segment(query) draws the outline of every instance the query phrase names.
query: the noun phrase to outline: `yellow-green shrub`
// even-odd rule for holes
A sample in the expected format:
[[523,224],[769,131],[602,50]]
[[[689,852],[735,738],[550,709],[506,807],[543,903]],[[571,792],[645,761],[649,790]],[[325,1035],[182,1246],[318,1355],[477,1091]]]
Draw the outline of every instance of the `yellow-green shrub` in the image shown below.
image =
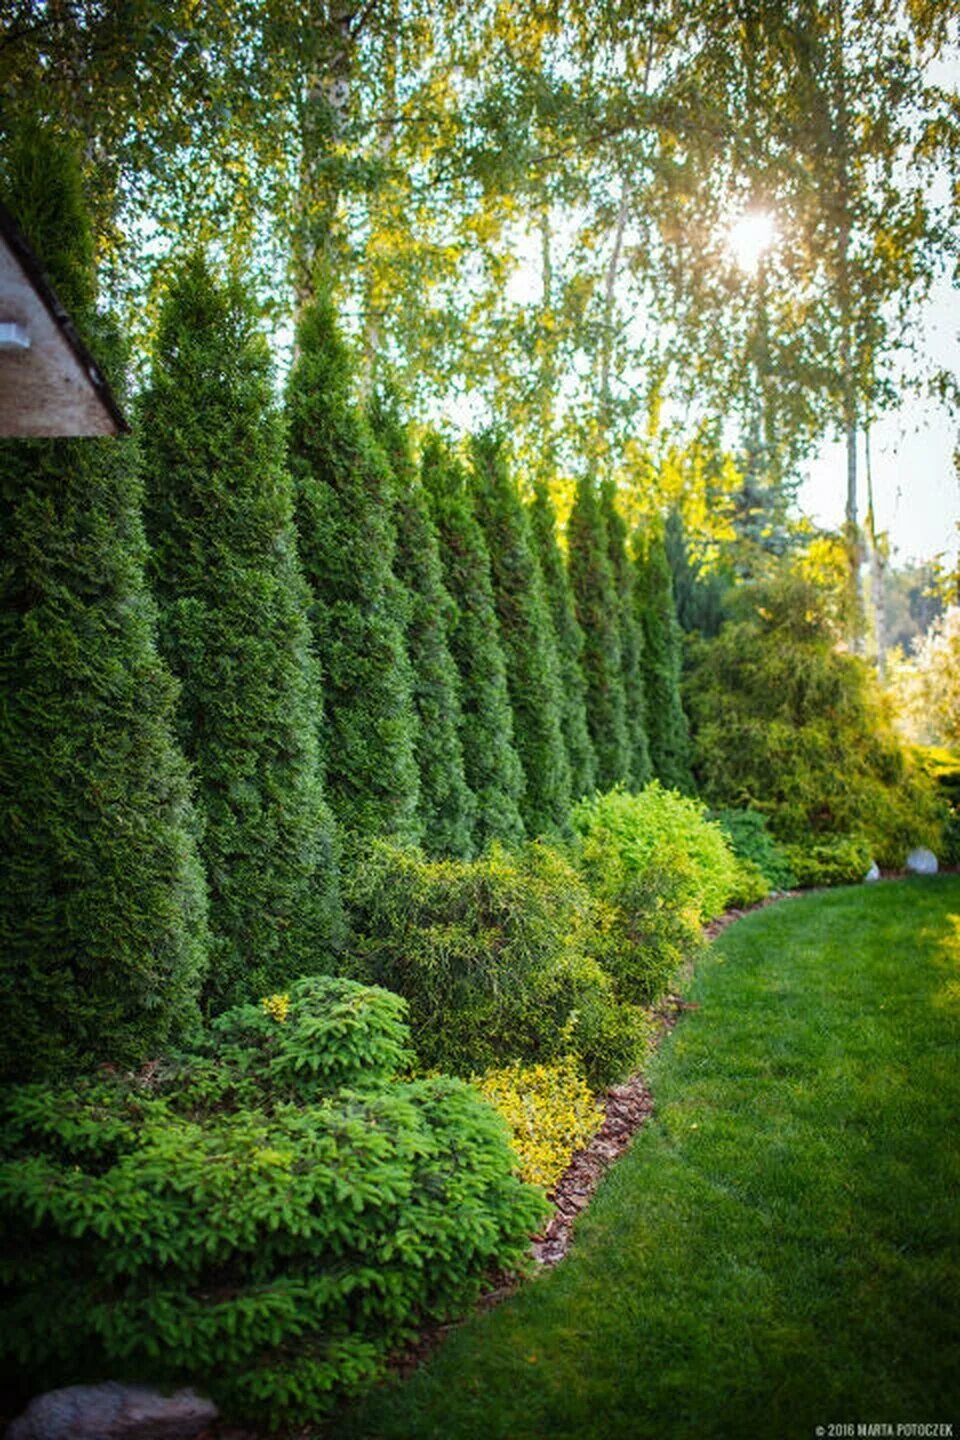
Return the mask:
[[633,1071],[644,1057],[649,1035],[649,1021],[637,1004],[624,1002],[595,952],[611,947],[609,914],[564,855],[539,841],[510,853],[495,845],[477,861],[429,860],[418,851],[376,841],[354,867],[346,884],[355,940],[345,964],[354,976],[401,994],[408,1002],[412,1039],[420,1064],[467,1076],[508,1062],[551,1063],[572,1052],[580,1059],[591,1084],[599,1088]]
[[521,1179],[550,1189],[564,1172],[576,1150],[583,1147],[603,1124],[603,1115],[574,1058],[569,1056],[554,1064],[513,1065],[489,1071],[474,1082],[482,1095],[499,1113],[509,1126],[513,1147],[519,1159],[518,1173]]

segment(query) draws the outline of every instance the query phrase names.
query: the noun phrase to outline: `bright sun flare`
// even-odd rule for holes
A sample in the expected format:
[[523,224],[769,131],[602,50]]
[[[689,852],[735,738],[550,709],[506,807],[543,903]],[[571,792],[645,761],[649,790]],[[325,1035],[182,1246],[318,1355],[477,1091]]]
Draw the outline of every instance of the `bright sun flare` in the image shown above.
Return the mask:
[[777,235],[775,220],[771,214],[761,211],[747,211],[731,227],[728,238],[729,247],[738,265],[748,273],[755,273],[764,252],[770,248]]

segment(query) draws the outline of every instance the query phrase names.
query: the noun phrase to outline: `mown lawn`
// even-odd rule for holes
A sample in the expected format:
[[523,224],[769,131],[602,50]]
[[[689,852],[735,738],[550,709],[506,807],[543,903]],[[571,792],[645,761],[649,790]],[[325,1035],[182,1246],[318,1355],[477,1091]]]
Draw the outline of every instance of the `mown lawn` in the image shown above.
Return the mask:
[[960,1125],[960,878],[943,876],[809,895],[753,914],[727,931],[700,964],[688,997],[700,1004],[668,1039],[651,1070],[658,1113],[608,1178],[579,1228],[571,1257],[505,1304],[457,1329],[411,1381],[386,1385],[336,1423],[338,1437],[468,1440],[573,1437],[753,1440],[798,1440],[846,1423],[952,1422],[960,1437]]

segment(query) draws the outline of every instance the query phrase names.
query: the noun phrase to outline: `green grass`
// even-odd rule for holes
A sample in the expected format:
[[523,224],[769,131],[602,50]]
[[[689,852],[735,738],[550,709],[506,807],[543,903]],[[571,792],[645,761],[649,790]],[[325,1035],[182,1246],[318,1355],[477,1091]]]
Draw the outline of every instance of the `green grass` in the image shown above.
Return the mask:
[[819,893],[756,912],[724,933],[700,966],[689,997],[700,1003],[666,1042],[651,1071],[657,1114],[608,1177],[579,1227],[571,1257],[506,1303],[458,1328],[411,1380],[389,1383],[336,1422],[337,1439],[520,1440],[524,1437],[685,1440],[812,1440],[818,1427],[850,1422],[951,1422],[960,1436],[958,1101],[960,1097],[960,878],[944,876]]

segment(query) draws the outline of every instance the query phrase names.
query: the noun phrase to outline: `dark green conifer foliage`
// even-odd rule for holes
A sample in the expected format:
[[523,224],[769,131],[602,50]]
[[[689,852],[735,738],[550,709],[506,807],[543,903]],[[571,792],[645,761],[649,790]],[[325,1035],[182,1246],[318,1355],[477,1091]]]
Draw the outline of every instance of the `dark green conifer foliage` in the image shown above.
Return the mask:
[[476,801],[465,780],[461,734],[460,680],[447,639],[456,614],[444,583],[437,534],[420,477],[411,453],[409,440],[392,399],[379,393],[371,406],[371,426],[392,468],[395,495],[394,511],[397,545],[394,570],[408,594],[407,648],[413,673],[414,702],[419,724],[416,747],[420,784],[419,812],[423,831],[422,847],[430,856],[472,857]]
[[556,641],[561,683],[561,721],[571,774],[571,790],[577,800],[593,791],[596,784],[596,760],[587,722],[586,689],[582,667],[584,637],[577,618],[568,575],[557,540],[555,513],[546,483],[538,481],[529,510],[531,531],[540,568]]
[[663,525],[653,524],[634,536],[636,613],[642,630],[643,679],[647,710],[647,735],[654,774],[664,786],[689,793],[694,789],[690,766],[690,746],[688,726],[681,699],[682,635],[675,608],[671,568],[667,557]]
[[490,558],[495,603],[506,664],[508,688],[513,712],[515,741],[526,782],[520,808],[528,834],[535,836],[563,830],[567,826],[571,802],[571,777],[562,728],[562,695],[558,657],[543,582],[530,531],[529,519],[508,467],[501,441],[489,432],[473,441],[477,516],[484,531]]
[[455,607],[449,638],[451,652],[459,674],[462,718],[461,733],[466,780],[476,799],[475,844],[478,851],[494,840],[513,846],[522,842],[525,833],[519,805],[525,782],[513,740],[513,722],[491,582],[489,558],[482,531],[474,514],[465,471],[436,437],[431,437],[423,450],[421,473],[437,530],[446,587]]
[[326,970],[341,927],[332,820],[323,798],[319,748],[321,693],[307,615],[308,596],[296,552],[292,484],[285,470],[282,423],[274,403],[269,354],[248,297],[236,279],[221,284],[198,255],[187,262],[168,293],[158,329],[151,382],[141,405],[147,532],[152,551],[148,572],[160,604],[160,647],[181,684],[180,735],[197,777],[213,941],[207,1000],[216,1011],[280,990],[303,974]]
[[620,642],[619,603],[610,562],[606,525],[593,479],[586,473],[578,481],[567,533],[569,575],[578,620],[584,636],[582,667],[586,688],[588,725],[597,763],[597,786],[601,791],[630,780],[630,757]]
[[[206,902],[186,763],[174,740],[176,685],[156,651],[156,612],[145,583],[141,496],[134,442],[127,438],[4,441],[0,446],[0,997],[3,1010],[0,1075],[15,1078],[51,1075],[108,1061],[132,1066],[199,1021],[197,998],[207,960]],[[3,177],[4,200],[20,221],[73,320],[115,382],[122,370],[116,337],[95,315],[92,245],[83,207],[77,158],[69,148],[35,134],[7,152]]]
[[629,754],[628,784],[631,789],[640,790],[653,777],[646,729],[647,719],[643,680],[642,633],[637,612],[634,590],[635,572],[627,552],[627,526],[615,502],[615,488],[611,481],[602,485],[600,501],[605,522],[611,570],[616,594],[625,705],[625,714]]
[[390,511],[392,492],[388,463],[352,401],[350,366],[328,295],[322,294],[302,313],[297,336],[298,355],[288,386],[290,464],[296,485],[298,528],[302,561],[313,599],[312,618],[324,678],[326,787],[328,798],[343,831],[356,835],[378,835],[416,842],[420,837],[412,678],[403,638],[406,598],[391,570],[395,541]]

